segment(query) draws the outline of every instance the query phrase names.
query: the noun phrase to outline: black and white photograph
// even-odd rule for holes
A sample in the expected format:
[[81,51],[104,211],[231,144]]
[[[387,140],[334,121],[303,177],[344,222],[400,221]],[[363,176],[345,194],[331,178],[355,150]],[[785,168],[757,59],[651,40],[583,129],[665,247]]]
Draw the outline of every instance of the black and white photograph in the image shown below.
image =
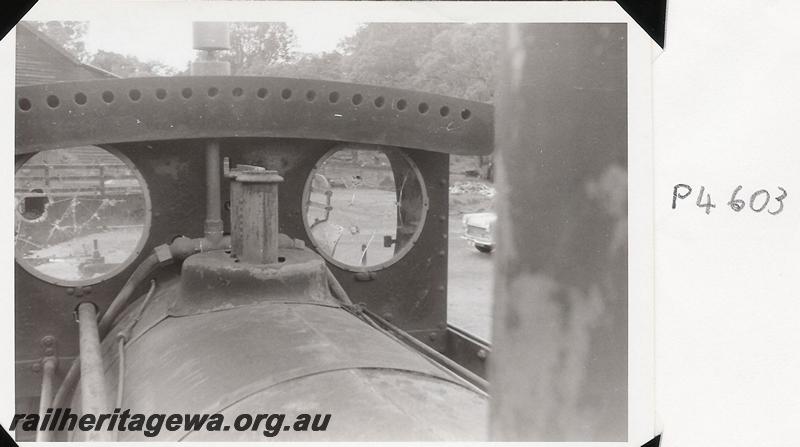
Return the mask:
[[519,443],[565,447],[796,446],[800,409],[800,308],[796,280],[800,275],[800,153],[797,144],[800,3],[794,0],[402,1],[116,0],[15,0],[0,15],[0,145],[8,155],[0,173],[6,213],[0,213],[3,250],[0,268],[0,446],[52,443],[266,443]]
[[[354,4],[342,6],[353,14],[307,4],[280,6],[285,13],[251,5],[274,2],[184,2],[155,14],[159,2],[117,2],[129,10],[34,10],[14,28],[13,298],[7,307],[13,310],[13,417],[1,421],[18,442],[508,441],[606,443],[638,446],[653,437],[652,148],[645,124],[650,118],[651,38],[612,1],[578,5],[532,8],[515,17],[509,4],[481,18],[481,6],[443,5],[437,14],[394,3],[384,16]],[[413,12],[405,19],[387,17],[404,7]]]

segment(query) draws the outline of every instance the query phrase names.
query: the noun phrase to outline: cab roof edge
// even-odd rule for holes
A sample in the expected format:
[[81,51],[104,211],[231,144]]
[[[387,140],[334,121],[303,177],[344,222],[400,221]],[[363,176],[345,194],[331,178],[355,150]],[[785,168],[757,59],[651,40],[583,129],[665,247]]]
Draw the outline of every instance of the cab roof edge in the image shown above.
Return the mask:
[[394,88],[333,81],[274,77],[229,76],[194,76],[188,77],[133,78],[54,83],[18,87],[16,93],[16,154],[60,147],[193,138],[261,137],[324,139],[336,141],[404,147],[460,155],[489,155],[492,151],[494,135],[493,105],[435,94]]

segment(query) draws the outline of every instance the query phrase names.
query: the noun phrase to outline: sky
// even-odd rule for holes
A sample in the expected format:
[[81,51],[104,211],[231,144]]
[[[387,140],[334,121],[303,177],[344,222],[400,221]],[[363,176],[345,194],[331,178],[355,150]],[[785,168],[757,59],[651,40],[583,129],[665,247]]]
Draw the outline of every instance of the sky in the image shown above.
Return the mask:
[[[189,61],[195,59],[195,52],[192,48],[192,27],[189,21],[183,22],[154,20],[143,22],[123,21],[117,20],[111,21],[95,20],[90,23],[85,39],[87,50],[91,53],[101,50],[111,51],[127,55],[132,55],[144,61],[156,60],[179,69],[184,69]],[[318,53],[332,51],[342,39],[354,33],[360,24],[356,22],[349,22],[340,19],[335,21],[327,20],[308,20],[286,23],[295,32],[297,44],[295,51],[306,53]]]

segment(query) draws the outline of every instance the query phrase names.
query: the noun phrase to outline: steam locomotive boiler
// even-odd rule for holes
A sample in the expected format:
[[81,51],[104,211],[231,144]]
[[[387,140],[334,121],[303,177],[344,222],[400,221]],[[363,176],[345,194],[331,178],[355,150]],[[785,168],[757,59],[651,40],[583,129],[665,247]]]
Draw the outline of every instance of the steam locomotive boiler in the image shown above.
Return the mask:
[[[449,154],[482,155],[492,152],[492,106],[438,95],[348,83],[282,78],[224,76],[208,65],[192,77],[115,79],[18,86],[16,96],[16,377],[17,413],[71,408],[73,412],[110,413],[116,408],[144,414],[165,413],[241,414],[314,413],[331,415],[325,431],[282,431],[279,440],[483,440],[485,432],[487,400],[484,363],[490,346],[446,323]],[[156,440],[265,440],[260,431],[160,431]],[[41,433],[37,440],[150,440],[138,431]],[[100,153],[116,163],[97,162]]]

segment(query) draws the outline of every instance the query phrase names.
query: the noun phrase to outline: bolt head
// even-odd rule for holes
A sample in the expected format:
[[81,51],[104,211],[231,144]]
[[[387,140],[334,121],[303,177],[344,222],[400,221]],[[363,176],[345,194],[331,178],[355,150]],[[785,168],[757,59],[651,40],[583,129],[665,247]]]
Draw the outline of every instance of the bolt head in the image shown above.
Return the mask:
[[55,337],[54,337],[50,335],[43,337],[41,341],[42,346],[46,348],[54,346],[55,342]]

